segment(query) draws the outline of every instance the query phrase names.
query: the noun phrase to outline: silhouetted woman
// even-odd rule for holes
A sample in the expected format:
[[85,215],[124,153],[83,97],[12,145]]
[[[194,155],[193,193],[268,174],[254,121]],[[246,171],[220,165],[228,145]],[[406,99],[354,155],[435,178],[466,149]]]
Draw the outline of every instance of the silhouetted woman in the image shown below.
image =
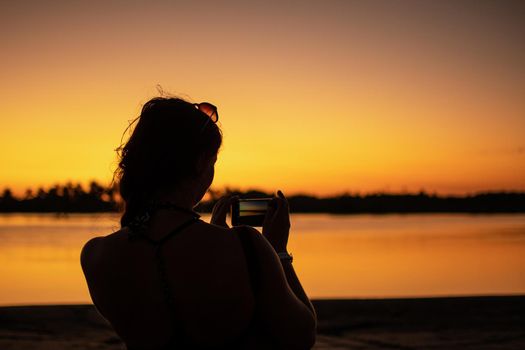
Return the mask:
[[181,99],[158,97],[145,104],[128,141],[120,150],[119,168],[116,173],[121,196],[126,204],[119,231],[90,240],[83,248],[81,262],[92,299],[99,312],[110,322],[129,349],[188,349],[211,348],[234,349],[307,349],[312,347],[315,341],[316,315],[292,267],[291,256],[286,253],[290,225],[287,201],[281,191],[274,197],[264,223],[262,234],[248,226],[227,227],[226,218],[232,197],[222,197],[213,209],[211,223],[203,222],[193,209],[202,198],[212,183],[217,154],[222,142],[221,132],[216,123],[218,116],[216,108],[209,103],[193,104]]

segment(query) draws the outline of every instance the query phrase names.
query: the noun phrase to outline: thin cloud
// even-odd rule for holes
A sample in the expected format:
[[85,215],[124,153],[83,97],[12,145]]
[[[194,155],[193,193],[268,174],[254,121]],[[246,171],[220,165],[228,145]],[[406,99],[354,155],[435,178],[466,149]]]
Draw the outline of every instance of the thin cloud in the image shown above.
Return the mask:
[[483,149],[476,152],[480,155],[487,156],[499,156],[503,155],[512,156],[520,156],[525,154],[525,147],[523,146],[517,146],[519,147],[500,149]]

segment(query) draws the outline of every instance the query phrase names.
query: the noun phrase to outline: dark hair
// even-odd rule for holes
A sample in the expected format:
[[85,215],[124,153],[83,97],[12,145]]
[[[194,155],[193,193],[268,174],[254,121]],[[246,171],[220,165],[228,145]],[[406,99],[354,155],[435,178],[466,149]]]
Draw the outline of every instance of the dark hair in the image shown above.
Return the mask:
[[121,218],[121,227],[127,226],[134,218],[145,213],[154,195],[162,189],[171,187],[184,178],[199,175],[197,163],[202,156],[211,158],[217,154],[222,142],[222,132],[214,122],[208,122],[209,117],[195,107],[195,105],[180,98],[166,97],[155,97],[144,104],[140,116],[132,121],[124,133],[135,123],[134,129],[126,143],[117,148],[118,159],[119,163],[114,175],[124,204],[124,211]]

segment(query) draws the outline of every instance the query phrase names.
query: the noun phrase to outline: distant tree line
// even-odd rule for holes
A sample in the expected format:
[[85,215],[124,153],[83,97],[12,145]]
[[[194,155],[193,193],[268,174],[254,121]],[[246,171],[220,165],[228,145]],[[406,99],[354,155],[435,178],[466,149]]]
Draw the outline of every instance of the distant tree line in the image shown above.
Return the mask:
[[118,207],[117,193],[116,188],[101,185],[95,181],[91,181],[86,189],[80,184],[68,183],[64,185],[57,184],[46,189],[40,187],[35,191],[31,189],[27,189],[24,196],[20,198],[13,196],[12,191],[8,188],[4,189],[0,197],[0,212],[99,212],[116,211]]
[[[440,196],[421,192],[416,194],[398,194],[380,193],[361,195],[345,194],[337,196],[320,198],[308,195],[295,195],[288,198],[291,211],[297,213],[334,213],[338,214],[359,213],[415,213],[438,212],[489,213],[510,213],[525,212],[525,192],[487,192],[464,196]],[[64,213],[81,212],[107,212],[118,211],[122,206],[118,192],[115,186],[104,186],[93,180],[86,188],[79,184],[69,183],[62,185],[55,185],[45,189],[40,187],[35,191],[27,189],[24,196],[19,198],[14,196],[9,188],[5,188],[0,194],[0,212],[60,212]],[[271,194],[255,190],[241,191],[227,188],[221,191],[210,190],[208,194],[208,200],[201,202],[196,209],[201,212],[211,212],[214,204],[223,195],[235,194],[243,198],[254,198],[271,197]]]

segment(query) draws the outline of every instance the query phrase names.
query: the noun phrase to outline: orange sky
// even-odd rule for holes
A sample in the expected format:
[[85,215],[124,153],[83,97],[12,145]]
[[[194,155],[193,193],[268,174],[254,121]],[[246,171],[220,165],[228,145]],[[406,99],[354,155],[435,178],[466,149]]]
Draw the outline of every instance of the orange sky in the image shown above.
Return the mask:
[[488,190],[525,190],[525,15],[524,2],[494,1],[381,1],[361,2],[331,1],[208,1],[139,1],[63,2],[21,1],[0,4],[0,123],[0,189],[8,186],[22,194],[23,188],[94,179],[108,183],[115,165],[115,151],[128,121],[137,115],[143,102],[155,95],[157,83],[166,91],[198,101],[210,101],[218,106],[225,137],[217,166],[215,187],[230,186],[271,190],[279,188],[288,193],[304,192],[323,195],[343,192],[400,191],[426,191],[444,194],[460,194]]

